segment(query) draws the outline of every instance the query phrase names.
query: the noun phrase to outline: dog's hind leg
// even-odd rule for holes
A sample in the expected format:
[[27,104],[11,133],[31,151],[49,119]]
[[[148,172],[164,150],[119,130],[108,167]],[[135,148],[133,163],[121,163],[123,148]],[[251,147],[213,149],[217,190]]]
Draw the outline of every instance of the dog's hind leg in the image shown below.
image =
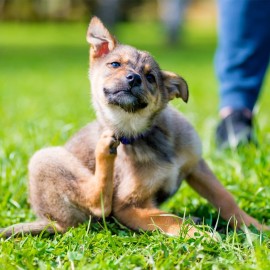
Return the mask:
[[[154,207],[139,208],[134,206],[128,206],[130,207],[125,207],[115,212],[114,215],[118,220],[128,227],[134,230],[152,231],[157,230],[168,235],[175,236],[183,235],[183,237],[193,237],[197,232],[200,236],[203,232],[196,229],[196,228],[188,224],[183,225],[183,220],[177,216],[164,212]],[[209,234],[206,232],[207,236]]]
[[91,215],[99,217],[110,215],[112,207],[113,183],[114,162],[116,155],[116,149],[119,143],[113,136],[112,132],[104,132],[99,139],[95,151],[95,170],[94,174],[73,154],[63,147],[53,147],[40,150],[33,156],[29,164],[29,192],[31,205],[39,220],[31,223],[23,223],[13,225],[0,231],[3,236],[7,237],[13,234],[20,234],[25,233],[38,234],[44,230],[53,233],[56,231],[62,232],[87,220]]
[[116,155],[116,148],[119,143],[113,136],[112,132],[103,132],[100,137],[95,148],[95,173],[91,172],[78,158],[69,151],[63,147],[55,147],[39,150],[32,158],[29,164],[29,185],[30,201],[33,209],[39,218],[55,221],[64,228],[73,227],[87,220],[90,215],[98,217],[106,216],[111,213],[113,189],[113,180],[114,162]]

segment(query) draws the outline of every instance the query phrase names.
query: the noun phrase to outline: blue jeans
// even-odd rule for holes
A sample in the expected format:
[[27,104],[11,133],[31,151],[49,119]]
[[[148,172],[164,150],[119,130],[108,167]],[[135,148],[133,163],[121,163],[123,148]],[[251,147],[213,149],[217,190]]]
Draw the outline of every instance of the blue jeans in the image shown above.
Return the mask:
[[220,86],[220,109],[227,107],[234,109],[240,109],[247,108],[252,111],[258,98],[262,83],[269,63],[270,53],[270,0],[218,0],[219,24],[219,40],[215,60],[215,67]]

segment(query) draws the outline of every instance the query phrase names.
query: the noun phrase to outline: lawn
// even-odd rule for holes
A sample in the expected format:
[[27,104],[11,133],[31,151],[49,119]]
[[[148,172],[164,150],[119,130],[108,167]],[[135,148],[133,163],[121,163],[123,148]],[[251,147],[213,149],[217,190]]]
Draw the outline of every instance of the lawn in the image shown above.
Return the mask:
[[[0,228],[15,223],[34,220],[34,216],[27,201],[27,164],[30,157],[36,150],[46,146],[63,144],[77,130],[95,117],[90,101],[89,84],[87,77],[88,61],[88,46],[85,41],[86,23],[36,24],[0,23],[0,180]],[[158,232],[148,233],[135,233],[124,227],[112,218],[105,223],[87,223],[62,235],[49,236],[41,235],[35,237],[28,235],[18,238],[0,239],[0,269],[175,269],[269,269],[270,253],[270,232],[244,231],[229,230],[225,221],[219,221],[218,228],[220,232],[221,240],[217,242],[209,241],[201,237],[189,239],[166,237]],[[115,31],[121,41],[151,52],[163,68],[177,72],[187,80],[190,90],[190,100],[187,105],[180,101],[173,102],[173,106],[182,111],[193,124],[202,138],[205,157],[221,181],[234,195],[240,206],[262,222],[270,224],[270,130],[269,119],[270,97],[270,75],[268,71],[263,93],[256,109],[257,113],[256,123],[259,143],[258,149],[253,146],[233,151],[219,152],[215,149],[214,138],[214,131],[218,121],[217,111],[218,103],[217,83],[213,69],[213,60],[216,43],[215,26],[196,25],[190,22],[185,26],[181,44],[177,47],[166,47],[159,25],[151,23],[138,24],[131,23],[119,25]],[[218,215],[216,211],[185,184],[176,195],[161,207],[180,216],[188,215],[204,217],[206,223],[214,228]]]

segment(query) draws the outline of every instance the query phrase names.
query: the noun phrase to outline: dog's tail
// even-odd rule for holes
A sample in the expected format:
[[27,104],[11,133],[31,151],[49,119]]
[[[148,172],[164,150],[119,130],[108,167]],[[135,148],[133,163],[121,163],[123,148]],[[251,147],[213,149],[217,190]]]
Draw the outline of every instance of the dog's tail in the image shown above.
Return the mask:
[[21,223],[9,226],[9,227],[4,228],[0,228],[0,238],[7,238],[11,236],[16,236],[24,234],[38,235],[42,232],[46,232],[50,234],[54,234],[57,232],[62,232],[61,228],[57,223],[47,220],[43,219],[45,220],[37,220],[32,222],[26,223]]

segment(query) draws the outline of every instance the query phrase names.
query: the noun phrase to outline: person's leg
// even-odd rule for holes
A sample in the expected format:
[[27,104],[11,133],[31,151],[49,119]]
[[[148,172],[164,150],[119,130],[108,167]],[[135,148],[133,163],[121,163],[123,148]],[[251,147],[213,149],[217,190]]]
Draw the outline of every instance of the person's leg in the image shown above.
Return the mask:
[[[219,22],[219,39],[215,62],[216,71],[220,86],[220,111],[222,117],[226,117],[233,111],[239,111],[243,113],[239,118],[237,115],[237,121],[242,121],[241,119],[249,118],[257,100],[265,73],[269,62],[270,52],[270,28],[269,24],[270,16],[270,1],[266,0],[238,0],[237,3],[233,0],[218,0]],[[228,136],[225,134],[224,138],[216,138],[221,139],[228,140]],[[247,121],[247,125],[252,125],[251,121]]]

